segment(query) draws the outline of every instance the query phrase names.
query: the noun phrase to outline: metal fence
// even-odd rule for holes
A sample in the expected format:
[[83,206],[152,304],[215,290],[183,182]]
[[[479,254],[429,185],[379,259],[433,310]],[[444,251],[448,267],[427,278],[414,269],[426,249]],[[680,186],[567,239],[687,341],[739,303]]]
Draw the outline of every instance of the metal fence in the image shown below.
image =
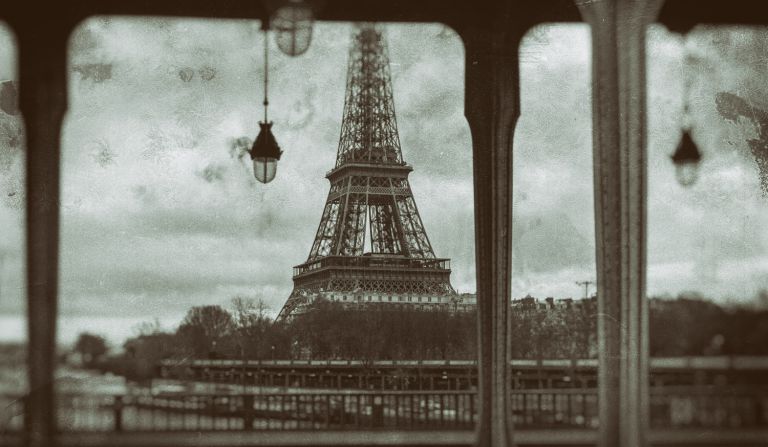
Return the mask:
[[85,396],[74,397],[68,402],[61,402],[62,407],[70,409],[59,418],[62,430],[81,431],[178,431],[255,430],[299,430],[424,429],[472,429],[476,419],[475,408],[476,394],[455,392],[426,394],[398,392],[384,393],[369,392],[339,393],[314,392],[310,393],[280,393],[235,395]]
[[655,428],[713,428],[717,429],[768,428],[768,388],[754,387],[667,387],[651,391],[650,402],[651,426]]
[[[356,391],[352,392],[312,391],[275,393],[218,395],[212,394],[141,394],[117,396],[87,394],[58,396],[59,428],[64,431],[84,432],[135,431],[309,430],[359,430],[382,429],[413,430],[472,430],[477,420],[477,394],[462,391],[408,392]],[[764,389],[705,389],[688,387],[654,390],[651,395],[651,428],[665,428],[768,429],[768,392]],[[511,397],[515,427],[522,429],[593,429],[598,427],[597,395],[594,389],[516,390]],[[0,396],[0,433],[21,430],[23,422],[23,400]]]

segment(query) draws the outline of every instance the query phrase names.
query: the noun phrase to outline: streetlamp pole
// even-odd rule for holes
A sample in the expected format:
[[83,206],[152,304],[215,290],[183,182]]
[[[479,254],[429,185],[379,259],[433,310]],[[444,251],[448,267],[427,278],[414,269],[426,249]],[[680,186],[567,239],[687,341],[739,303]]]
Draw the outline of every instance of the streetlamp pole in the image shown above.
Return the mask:
[[595,283],[592,281],[586,280],[588,281],[577,281],[576,284],[585,287],[585,294],[584,298],[587,299],[589,298],[589,286]]

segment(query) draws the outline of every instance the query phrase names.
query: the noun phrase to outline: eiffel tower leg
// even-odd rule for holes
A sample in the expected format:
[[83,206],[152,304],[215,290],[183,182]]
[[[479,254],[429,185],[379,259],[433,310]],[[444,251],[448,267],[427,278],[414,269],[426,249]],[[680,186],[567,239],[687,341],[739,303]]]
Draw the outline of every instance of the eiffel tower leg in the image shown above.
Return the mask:
[[512,410],[510,398],[511,382],[509,363],[511,350],[510,321],[512,230],[512,153],[513,133],[519,113],[518,47],[522,35],[511,19],[508,11],[501,11],[496,15],[501,18],[488,27],[464,30],[466,54],[466,93],[465,114],[470,125],[473,143],[476,249],[476,264],[479,359],[479,422],[477,428],[477,446],[508,446],[513,444]]
[[364,194],[349,194],[344,207],[341,212],[338,230],[338,238],[337,246],[333,249],[335,255],[350,256],[359,256],[363,255],[364,236],[367,202]]
[[309,260],[313,260],[319,257],[327,256],[330,254],[338,220],[339,212],[339,205],[338,200],[328,200],[325,206],[314,242],[310,253]]
[[373,248],[372,252],[395,254],[401,253],[399,226],[393,216],[394,208],[394,200],[370,206],[371,239]]
[[398,210],[404,228],[406,244],[412,256],[423,258],[435,258],[434,254],[415,205],[415,202],[412,196],[406,196],[398,199]]

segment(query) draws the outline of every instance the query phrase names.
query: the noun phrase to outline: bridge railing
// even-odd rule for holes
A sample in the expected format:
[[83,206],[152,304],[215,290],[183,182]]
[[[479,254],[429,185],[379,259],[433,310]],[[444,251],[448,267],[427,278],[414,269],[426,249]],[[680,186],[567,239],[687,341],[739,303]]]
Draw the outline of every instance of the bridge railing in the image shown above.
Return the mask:
[[[650,366],[652,370],[726,370],[749,371],[768,371],[768,357],[760,356],[712,356],[708,357],[662,357],[650,359]],[[279,360],[245,360],[246,367],[308,366],[313,367],[329,366],[382,367],[441,366],[472,367],[476,366],[476,361],[472,360],[374,360],[370,361],[354,360],[328,360],[283,359]],[[597,359],[515,359],[510,361],[510,365],[515,368],[597,368]],[[244,361],[239,359],[217,360],[185,360],[165,359],[160,362],[160,366],[231,367],[242,367]]]
[[689,387],[665,387],[651,390],[650,399],[651,426],[655,428],[665,428],[736,429],[757,428],[768,429],[768,387],[725,387],[705,386]]
[[[316,391],[311,393],[299,392],[218,395],[208,394],[59,395],[59,429],[72,432],[146,432],[254,430],[472,430],[477,420],[477,397],[473,392],[451,391],[428,392],[332,391]],[[700,428],[724,430],[755,429],[768,431],[768,389],[727,389],[679,387],[653,390],[651,394],[651,428],[656,429],[681,429]],[[517,429],[595,429],[599,425],[596,390],[592,389],[559,389],[555,390],[517,390],[511,395],[513,423]],[[23,422],[23,400],[0,396],[0,433],[21,430]]]

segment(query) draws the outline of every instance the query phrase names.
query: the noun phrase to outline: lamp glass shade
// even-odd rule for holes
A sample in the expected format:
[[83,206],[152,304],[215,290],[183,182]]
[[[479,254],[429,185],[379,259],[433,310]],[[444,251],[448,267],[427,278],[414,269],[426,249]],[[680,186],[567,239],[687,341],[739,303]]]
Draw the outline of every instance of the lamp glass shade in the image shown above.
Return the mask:
[[254,175],[257,180],[262,183],[268,183],[275,179],[278,159],[268,157],[257,157],[253,159],[253,165]]
[[289,4],[278,9],[273,16],[271,22],[272,29],[275,31],[275,37],[278,48],[285,54],[292,56],[297,56],[306,52],[311,42],[313,27],[313,11],[306,3],[299,1],[289,3]]
[[675,167],[677,181],[682,186],[687,187],[694,184],[698,178],[699,164],[701,160],[701,154],[692,137],[689,129],[684,129],[681,139],[676,151],[671,157]]
[[280,158],[282,153],[271,131],[272,123],[260,122],[260,132],[253,144],[250,153],[253,163],[255,177],[259,182],[268,183],[274,179],[276,172],[277,162]]
[[675,175],[678,182],[681,186],[686,187],[693,185],[698,180],[699,163],[694,161],[688,161],[676,163],[675,168]]

